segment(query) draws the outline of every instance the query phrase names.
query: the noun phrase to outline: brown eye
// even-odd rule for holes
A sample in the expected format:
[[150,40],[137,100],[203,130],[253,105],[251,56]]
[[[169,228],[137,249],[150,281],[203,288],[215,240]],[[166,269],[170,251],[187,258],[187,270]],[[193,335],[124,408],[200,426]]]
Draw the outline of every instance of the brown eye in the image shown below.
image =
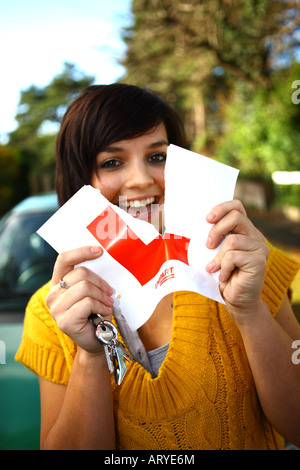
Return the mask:
[[162,152],[158,152],[153,154],[152,154],[148,157],[148,161],[151,163],[164,163],[166,160],[166,153]]
[[121,162],[119,160],[115,159],[109,159],[100,164],[99,169],[114,169],[118,168],[121,164]]

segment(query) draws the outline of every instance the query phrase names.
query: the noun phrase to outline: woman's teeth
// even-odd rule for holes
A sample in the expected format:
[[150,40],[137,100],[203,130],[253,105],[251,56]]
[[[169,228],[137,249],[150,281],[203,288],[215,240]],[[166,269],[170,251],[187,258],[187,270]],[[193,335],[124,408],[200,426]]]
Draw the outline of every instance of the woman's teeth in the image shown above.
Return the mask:
[[140,207],[144,207],[150,204],[153,204],[155,200],[155,197],[150,197],[145,199],[139,200],[137,200],[127,201],[127,208],[133,207],[136,208]]

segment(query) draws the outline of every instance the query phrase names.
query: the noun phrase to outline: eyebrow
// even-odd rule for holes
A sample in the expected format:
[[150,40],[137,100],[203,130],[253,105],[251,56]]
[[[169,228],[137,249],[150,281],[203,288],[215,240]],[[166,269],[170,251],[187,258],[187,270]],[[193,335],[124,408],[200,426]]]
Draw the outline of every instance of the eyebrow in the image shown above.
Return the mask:
[[[109,146],[101,150],[101,152],[112,153],[120,152],[124,151],[124,148],[116,146]],[[168,142],[164,140],[159,140],[161,141],[154,142],[148,145],[147,148],[150,149],[162,146],[168,146],[169,144]]]

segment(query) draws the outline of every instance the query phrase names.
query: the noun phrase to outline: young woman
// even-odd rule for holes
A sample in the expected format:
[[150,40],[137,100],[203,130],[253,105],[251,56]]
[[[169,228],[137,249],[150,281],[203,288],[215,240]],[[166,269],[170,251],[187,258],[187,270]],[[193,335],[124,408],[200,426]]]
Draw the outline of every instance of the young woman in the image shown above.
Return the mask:
[[[289,286],[298,268],[297,263],[270,245],[250,221],[241,203],[234,200],[213,207],[207,218],[211,228],[207,242],[208,248],[216,248],[226,238],[218,253],[207,267],[208,272],[220,271],[220,288],[227,307],[192,292],[177,292],[164,298],[158,305],[150,319],[136,332],[130,332],[123,317],[115,318],[112,298],[113,288],[105,280],[105,271],[101,277],[82,267],[73,268],[83,261],[101,258],[101,247],[86,247],[59,254],[51,281],[33,296],[26,311],[23,339],[16,358],[39,375],[41,398],[41,447],[47,449],[272,449],[284,448],[282,436],[295,444],[300,445],[300,367],[292,363],[292,341],[300,338],[300,327],[292,311],[289,300]],[[177,114],[159,98],[145,89],[121,84],[89,87],[71,104],[64,117],[57,141],[57,192],[62,205],[84,184],[91,184],[115,205],[125,198],[128,207],[144,207],[150,223],[153,209],[164,202],[164,166],[168,144],[185,145],[183,128]],[[88,319],[93,312],[115,321],[125,343],[138,362],[130,364],[122,384],[116,386],[109,372],[103,348],[95,337],[95,331]]]

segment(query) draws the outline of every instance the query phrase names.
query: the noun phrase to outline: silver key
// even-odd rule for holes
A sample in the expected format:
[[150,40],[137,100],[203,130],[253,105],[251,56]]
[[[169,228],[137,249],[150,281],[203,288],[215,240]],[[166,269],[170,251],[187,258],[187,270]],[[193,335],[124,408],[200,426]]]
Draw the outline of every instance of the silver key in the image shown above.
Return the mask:
[[135,361],[134,357],[133,357],[122,343],[118,340],[117,341],[117,345],[119,352],[119,354],[123,357],[129,362],[135,362]]
[[[105,320],[99,315],[97,316],[100,320],[96,328],[96,335],[98,339],[104,347],[108,366],[109,370],[114,373],[114,382],[120,385],[127,370],[127,368],[123,358],[130,362],[135,362],[134,357],[130,354],[122,343],[118,339],[118,330],[112,322]],[[90,319],[94,326],[95,315],[93,315]]]
[[113,372],[114,368],[109,345],[111,340],[114,338],[114,334],[113,330],[109,328],[101,322],[97,325],[96,331],[96,335],[98,339],[102,344],[103,345],[106,357],[108,368],[110,372]]
[[113,340],[112,349],[111,353],[114,367],[114,379],[116,384],[120,385],[125,375],[127,368],[123,358],[130,362],[135,362],[134,357],[128,352],[123,344],[122,344],[117,338]]
[[[118,366],[117,367],[117,382],[119,386],[121,383],[127,370],[126,363],[125,365],[124,358],[128,360],[130,362],[135,362],[135,359],[128,352],[125,348],[123,344],[118,341],[118,345],[113,352],[113,354],[116,354]],[[116,378],[115,376],[115,380],[116,382]]]
[[104,320],[100,314],[91,314],[89,318],[90,322],[96,327],[96,336],[99,342],[103,345],[106,357],[108,368],[111,373],[114,369],[111,355],[111,351],[109,345],[112,339],[116,337],[116,333],[112,327],[111,329],[111,322],[109,326],[104,324]]

